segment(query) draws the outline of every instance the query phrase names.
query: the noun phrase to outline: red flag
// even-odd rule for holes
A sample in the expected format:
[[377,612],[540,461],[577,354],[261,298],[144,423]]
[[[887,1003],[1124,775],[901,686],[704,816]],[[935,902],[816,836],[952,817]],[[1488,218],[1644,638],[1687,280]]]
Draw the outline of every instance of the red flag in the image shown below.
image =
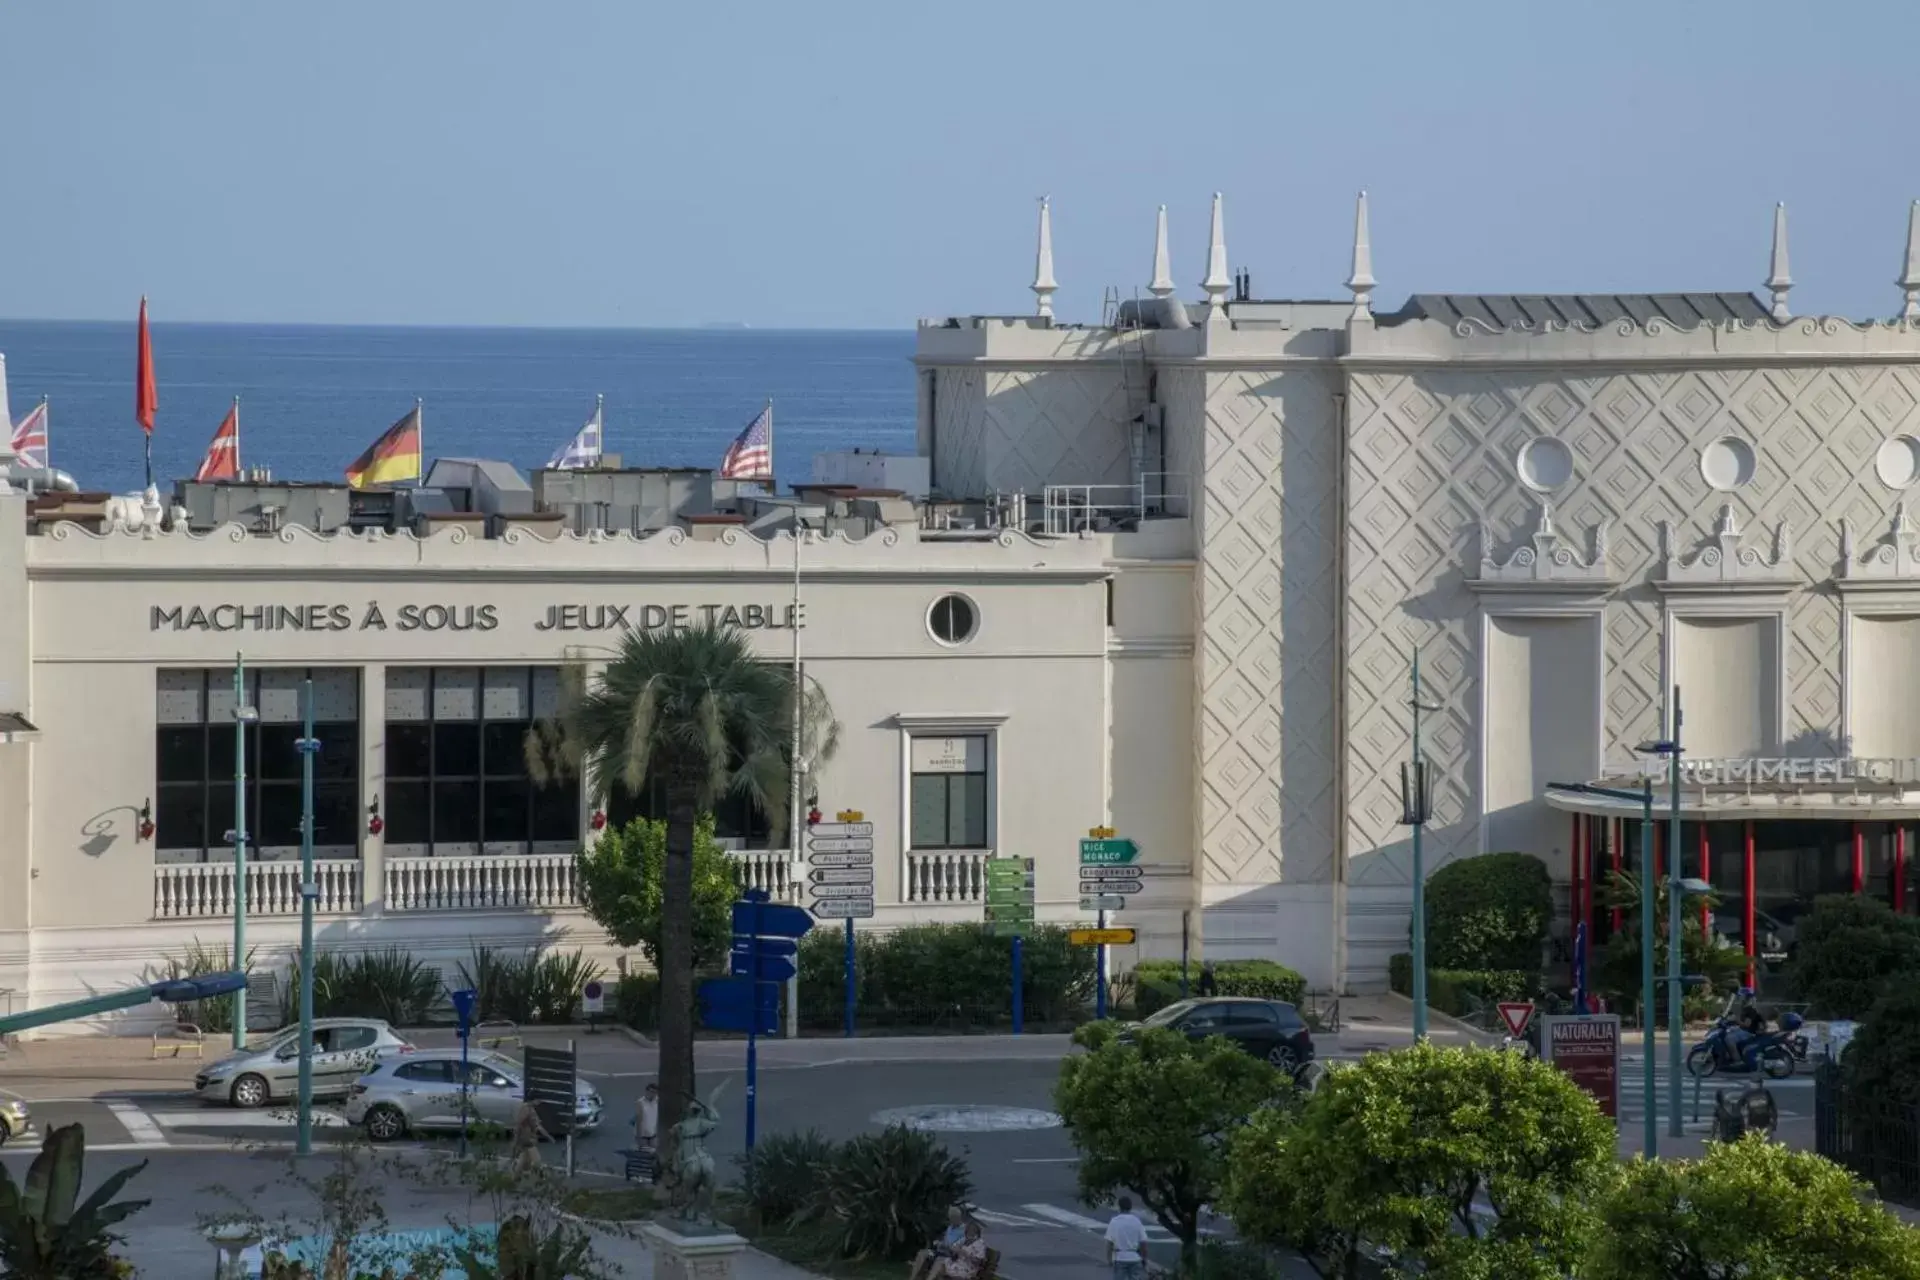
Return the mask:
[[147,298],[141,298],[138,326],[138,346],[136,372],[136,419],[150,437],[153,430],[157,406],[157,388],[154,375],[147,309]]
[[195,481],[228,480],[237,479],[239,475],[238,399],[218,428],[195,475]]

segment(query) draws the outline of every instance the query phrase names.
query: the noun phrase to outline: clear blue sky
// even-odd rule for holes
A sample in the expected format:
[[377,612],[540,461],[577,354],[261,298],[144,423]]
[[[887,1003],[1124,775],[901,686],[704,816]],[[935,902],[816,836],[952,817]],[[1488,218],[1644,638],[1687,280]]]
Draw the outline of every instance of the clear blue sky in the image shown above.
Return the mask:
[[1203,272],[1206,200],[1224,190],[1230,255],[1263,296],[1342,296],[1354,191],[1370,188],[1379,304],[1419,291],[1750,289],[1764,279],[1771,204],[1789,203],[1796,311],[1891,316],[1909,201],[1920,194],[1912,109],[1920,9],[1909,3],[1243,3],[862,3],[425,0],[284,5],[172,0],[164,4],[11,3],[0,11],[0,316],[129,319],[142,292],[170,320],[669,326],[736,321],[767,327],[904,327],[923,314],[1030,310],[1035,196],[1052,193],[1062,318],[1096,317],[1103,288],[1147,283],[1155,205],[1171,206],[1175,276],[1189,297]]

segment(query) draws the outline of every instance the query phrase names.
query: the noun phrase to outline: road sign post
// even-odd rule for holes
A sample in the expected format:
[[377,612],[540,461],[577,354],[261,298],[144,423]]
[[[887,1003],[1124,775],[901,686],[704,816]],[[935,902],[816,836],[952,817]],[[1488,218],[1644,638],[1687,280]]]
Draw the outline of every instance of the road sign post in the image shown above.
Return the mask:
[[1523,1036],[1534,1014],[1535,1006],[1530,1000],[1522,1002],[1502,1002],[1497,1005],[1498,1011],[1512,1038],[1519,1039]]
[[[1079,841],[1081,909],[1096,911],[1098,931],[1105,933],[1107,923],[1107,911],[1124,909],[1126,896],[1141,891],[1140,868],[1135,865],[1140,851],[1136,842],[1119,836],[1114,828],[1100,826],[1089,829],[1088,837]],[[1108,952],[1105,944],[1100,944],[1096,959],[1096,1019],[1106,1019],[1108,1000]]]
[[987,889],[986,920],[993,935],[1009,937],[1011,948],[1011,1003],[1014,1034],[1024,1034],[1024,934],[1034,925],[1035,863],[1031,858],[1004,857],[989,859],[986,865]]
[[845,1037],[855,1036],[857,1000],[857,953],[854,920],[874,916],[874,851],[873,826],[859,810],[840,810],[834,823],[816,823],[808,832],[809,882],[813,916],[822,919],[841,919],[844,923],[843,991]]
[[779,983],[796,973],[797,941],[811,929],[814,918],[802,907],[771,903],[765,890],[749,890],[731,909],[732,942],[729,967],[733,977],[703,981],[699,991],[703,1023],[710,1027],[745,1031],[747,1036],[746,1091],[746,1147],[753,1149],[757,1120],[757,1036],[776,1033],[779,1025]]
[[1573,1081],[1592,1096],[1609,1119],[1618,1122],[1620,1094],[1620,1018],[1616,1015],[1588,1015],[1584,1016],[1549,1016],[1541,1018],[1541,1058],[1564,1071]]
[[456,1027],[461,1046],[461,1133],[460,1156],[465,1159],[467,1152],[470,1116],[468,1062],[470,1034],[478,1007],[478,992],[473,989],[461,989],[450,992],[450,997],[456,1016]]

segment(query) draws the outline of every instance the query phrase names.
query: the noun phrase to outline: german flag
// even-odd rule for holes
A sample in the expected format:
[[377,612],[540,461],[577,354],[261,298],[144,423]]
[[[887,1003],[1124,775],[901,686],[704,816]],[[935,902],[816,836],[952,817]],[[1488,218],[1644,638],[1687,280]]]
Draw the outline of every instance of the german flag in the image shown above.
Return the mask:
[[401,481],[421,479],[422,471],[422,408],[417,406],[394,424],[364,451],[346,470],[346,478],[351,488],[359,489]]

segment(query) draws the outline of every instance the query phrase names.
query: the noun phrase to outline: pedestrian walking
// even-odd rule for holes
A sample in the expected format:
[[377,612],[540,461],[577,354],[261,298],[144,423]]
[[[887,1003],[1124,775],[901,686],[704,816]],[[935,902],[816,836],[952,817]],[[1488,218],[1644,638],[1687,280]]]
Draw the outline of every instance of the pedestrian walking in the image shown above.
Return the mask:
[[1212,997],[1217,995],[1217,980],[1211,962],[1204,962],[1202,967],[1198,983],[1198,994],[1203,997]]
[[1108,1223],[1105,1234],[1108,1258],[1114,1280],[1141,1280],[1145,1273],[1145,1225],[1134,1213],[1131,1199],[1125,1195],[1118,1198],[1118,1212]]
[[658,1147],[659,1101],[657,1083],[648,1082],[636,1104],[635,1121],[636,1148],[645,1154],[650,1168],[650,1180],[657,1184],[660,1179],[660,1165]]
[[541,1167],[539,1145],[542,1140],[551,1140],[552,1136],[544,1127],[534,1102],[527,1100],[522,1102],[516,1115],[511,1148],[511,1161],[514,1172],[527,1172]]

